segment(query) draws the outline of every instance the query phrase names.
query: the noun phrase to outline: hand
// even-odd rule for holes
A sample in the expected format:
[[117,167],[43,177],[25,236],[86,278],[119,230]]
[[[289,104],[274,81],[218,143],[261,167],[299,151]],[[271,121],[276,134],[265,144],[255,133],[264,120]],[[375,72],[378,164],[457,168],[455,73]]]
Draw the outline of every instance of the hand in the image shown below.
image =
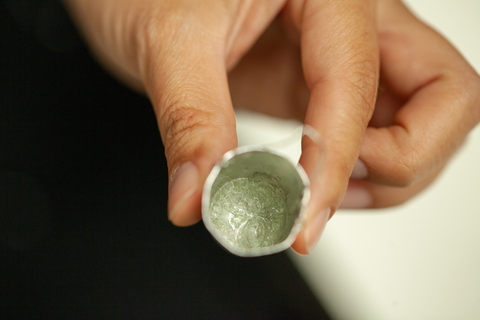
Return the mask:
[[[312,180],[312,197],[305,226],[293,247],[300,253],[306,253],[312,248],[328,219],[340,205],[356,160],[361,159],[353,174],[357,179],[351,181],[343,205],[369,207],[390,206],[404,201],[420,190],[445,161],[479,119],[478,76],[448,43],[418,21],[397,0],[293,1],[242,1],[68,0],[67,4],[94,50],[107,68],[132,86],[147,93],[154,106],[166,152],[170,177],[169,219],[176,225],[190,225],[200,220],[200,201],[203,183],[211,168],[225,152],[236,147],[235,123],[229,87],[235,104],[286,117],[301,117],[321,135],[321,139],[304,136],[301,162]],[[378,102],[375,106],[380,58],[382,81]]]
[[[370,53],[380,58],[380,85],[374,111],[365,131],[358,135],[363,139],[359,159],[354,168],[341,208],[380,208],[401,204],[417,194],[432,182],[480,118],[480,81],[478,76],[456,50],[443,38],[412,15],[399,0],[381,0],[376,3],[376,17],[367,23],[375,24],[379,51]],[[265,34],[230,74],[231,91],[234,102],[249,109],[287,118],[297,118],[315,126],[324,138],[326,144],[335,140],[340,127],[327,129],[328,124],[314,125],[308,108],[328,108],[325,103],[308,104],[309,90],[303,80],[303,74],[299,60],[301,47],[297,44],[300,34],[297,29],[287,29],[288,40],[285,36],[285,23]],[[333,202],[321,202],[329,197],[322,193],[340,194],[338,186],[331,189],[327,175],[334,162],[346,156],[331,154],[334,146],[326,147],[327,157],[331,157],[332,164],[325,163],[321,174],[314,181],[314,199],[310,205],[306,231],[298,237],[292,248],[302,253],[308,252],[325,226],[325,213],[316,214]],[[335,142],[342,148],[355,150],[356,142],[350,144],[340,141]],[[332,121],[340,115],[323,116],[326,121]],[[305,151],[301,161],[308,162],[309,156]],[[368,110],[369,99],[363,106]],[[351,167],[345,166],[344,175]],[[345,46],[349,41],[341,39]],[[336,209],[332,206],[331,214]],[[333,127],[339,125],[334,121]]]

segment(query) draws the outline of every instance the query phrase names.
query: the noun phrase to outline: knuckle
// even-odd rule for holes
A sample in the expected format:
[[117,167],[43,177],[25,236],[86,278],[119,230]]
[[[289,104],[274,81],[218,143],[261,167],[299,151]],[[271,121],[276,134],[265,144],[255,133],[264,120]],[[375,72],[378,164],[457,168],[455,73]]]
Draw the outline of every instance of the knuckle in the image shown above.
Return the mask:
[[170,106],[168,111],[163,118],[163,125],[164,131],[163,136],[166,147],[180,147],[188,141],[188,138],[192,136],[194,131],[200,128],[207,126],[208,122],[205,112],[197,109],[187,104],[177,104],[175,103]]
[[394,172],[396,182],[397,186],[404,187],[408,187],[414,184],[418,179],[420,175],[419,172],[419,167],[413,156],[406,156],[399,159],[397,163],[397,166]]
[[157,57],[159,53],[170,54],[172,51],[184,49],[184,44],[192,40],[195,35],[194,31],[197,24],[196,17],[188,7],[180,6],[172,6],[167,8],[161,5],[151,8],[146,6],[142,12],[137,16],[136,24],[138,33],[134,36],[140,43],[145,53],[154,52]]
[[373,114],[374,106],[377,94],[377,89],[378,81],[375,73],[372,73],[365,70],[359,70],[357,75],[350,80],[349,81],[351,90],[349,93],[356,106],[362,106],[358,110],[362,121],[367,124]]
[[356,88],[358,92],[359,96],[361,96],[366,104],[371,104],[375,101],[377,93],[378,79],[378,62],[371,59],[365,59],[355,64],[356,67],[352,70],[353,75],[352,78],[357,80],[354,84],[354,88]]
[[[165,36],[170,35],[178,35],[179,32],[183,30],[182,27],[188,27],[190,23],[186,23],[186,19],[190,20],[193,15],[185,13],[185,7],[179,6],[173,6],[166,8],[162,6],[155,6],[153,10],[150,7],[144,11],[143,24],[148,36],[150,36],[152,40],[157,40],[159,35]],[[165,28],[166,26],[170,26],[169,28]]]
[[354,109],[360,118],[364,123],[368,123],[373,113],[378,90],[378,62],[373,58],[364,57],[363,61],[353,57],[350,61],[345,61],[341,68],[342,72],[339,79],[341,83],[345,83],[345,89],[346,97],[356,108]]

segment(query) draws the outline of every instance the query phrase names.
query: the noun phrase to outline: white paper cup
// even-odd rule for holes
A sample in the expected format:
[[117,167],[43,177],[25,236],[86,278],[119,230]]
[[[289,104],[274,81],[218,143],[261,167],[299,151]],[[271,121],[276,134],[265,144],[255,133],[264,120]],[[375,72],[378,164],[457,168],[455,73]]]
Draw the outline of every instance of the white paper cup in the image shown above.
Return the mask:
[[222,159],[212,170],[205,183],[202,198],[202,218],[206,227],[216,240],[230,252],[239,256],[249,257],[267,255],[282,251],[290,247],[300,230],[305,217],[305,210],[310,197],[309,180],[302,167],[294,163],[279,152],[262,146],[246,146],[227,152]]

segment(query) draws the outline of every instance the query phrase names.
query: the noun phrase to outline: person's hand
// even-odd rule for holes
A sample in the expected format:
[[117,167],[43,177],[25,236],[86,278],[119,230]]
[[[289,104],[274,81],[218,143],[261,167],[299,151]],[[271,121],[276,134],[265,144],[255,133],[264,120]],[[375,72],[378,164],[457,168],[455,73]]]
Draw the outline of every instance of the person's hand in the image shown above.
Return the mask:
[[[200,201],[203,183],[211,168],[225,152],[236,147],[235,122],[229,90],[229,81],[234,104],[285,117],[300,117],[318,132],[304,137],[301,162],[312,180],[312,196],[304,229],[293,246],[297,252],[306,253],[312,248],[328,219],[340,205],[359,153],[361,161],[355,168],[353,176],[364,180],[352,180],[343,205],[350,207],[378,207],[398,204],[412,196],[427,184],[479,119],[478,76],[448,43],[418,21],[396,0],[371,1],[363,0],[331,1],[327,0],[251,1],[66,0],[74,16],[99,58],[111,71],[134,87],[147,93],[154,106],[166,152],[170,175],[169,218],[175,225],[190,225],[200,220]],[[382,81],[378,102],[375,110],[380,58]],[[270,24],[269,29],[254,47],[256,42]]]
[[[380,57],[380,85],[373,115],[365,131],[357,135],[363,140],[359,159],[353,171],[341,208],[380,208],[401,204],[416,195],[433,181],[472,128],[478,123],[480,116],[480,78],[457,51],[441,36],[414,17],[399,0],[380,0],[376,3],[377,9],[376,18],[366,22],[375,25],[380,51],[368,53]],[[326,224],[326,214],[314,214],[328,207],[328,199],[334,199],[341,189],[338,185],[332,188],[331,183],[335,177],[344,177],[352,167],[346,165],[342,174],[333,173],[329,178],[328,173],[338,159],[348,159],[340,153],[355,150],[358,142],[335,140],[335,136],[343,138],[338,132],[349,128],[337,127],[339,115],[324,115],[322,124],[314,122],[311,113],[331,112],[335,111],[318,109],[337,108],[338,102],[313,104],[314,97],[308,102],[310,92],[303,80],[303,72],[299,61],[301,33],[297,29],[278,25],[267,32],[230,74],[231,88],[234,104],[272,115],[303,120],[316,128],[324,138],[326,155],[332,163],[325,163],[317,177],[313,177],[314,190],[305,231],[298,238],[292,248],[302,253],[309,252]],[[364,108],[368,112],[370,99],[364,103],[352,104],[344,109]],[[314,158],[306,149],[302,157],[303,164]],[[357,48],[351,48],[346,37],[341,40],[353,53]],[[332,154],[336,148],[328,143],[338,144],[337,154]],[[353,91],[359,98],[362,91]],[[364,85],[364,81],[357,81],[358,86]],[[284,30],[290,36],[286,41]],[[328,33],[318,37],[324,40]],[[310,62],[304,59],[304,67]],[[341,60],[341,55],[333,59]],[[331,214],[336,209],[332,205]],[[328,88],[324,95],[329,96]],[[359,127],[352,125],[352,130]]]

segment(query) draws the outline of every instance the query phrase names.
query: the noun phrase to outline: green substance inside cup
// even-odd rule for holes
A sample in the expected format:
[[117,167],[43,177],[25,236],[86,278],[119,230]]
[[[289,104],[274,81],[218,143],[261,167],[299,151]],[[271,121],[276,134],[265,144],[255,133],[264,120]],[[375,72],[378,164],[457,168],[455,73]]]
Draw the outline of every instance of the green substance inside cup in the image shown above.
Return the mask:
[[249,177],[243,177],[228,181],[219,188],[213,197],[211,207],[211,220],[213,224],[225,238],[237,247],[247,249],[271,246],[283,241],[288,234],[289,228],[285,213],[286,207],[286,195],[274,177],[258,172]]

